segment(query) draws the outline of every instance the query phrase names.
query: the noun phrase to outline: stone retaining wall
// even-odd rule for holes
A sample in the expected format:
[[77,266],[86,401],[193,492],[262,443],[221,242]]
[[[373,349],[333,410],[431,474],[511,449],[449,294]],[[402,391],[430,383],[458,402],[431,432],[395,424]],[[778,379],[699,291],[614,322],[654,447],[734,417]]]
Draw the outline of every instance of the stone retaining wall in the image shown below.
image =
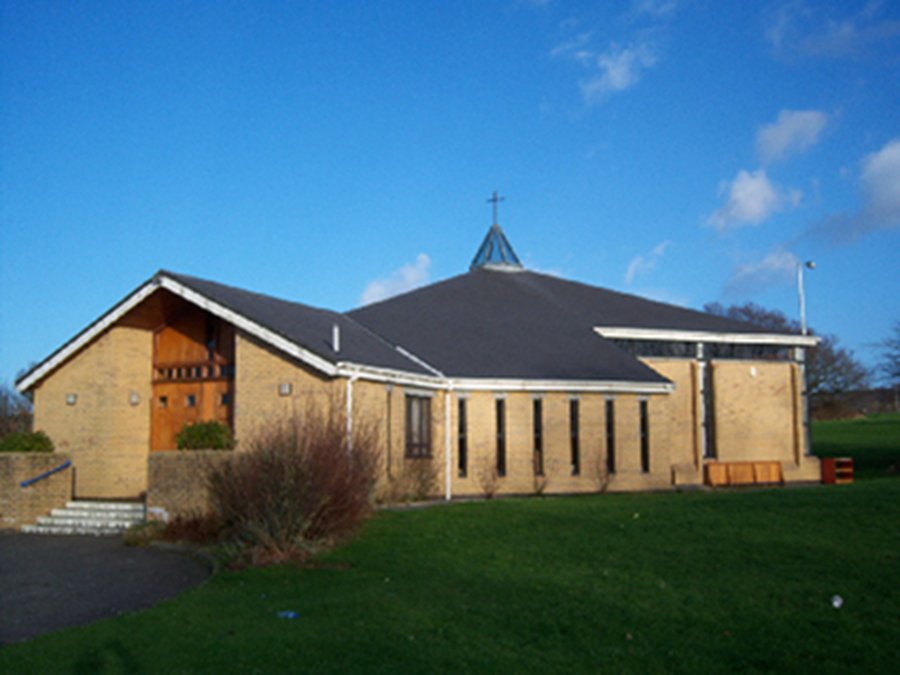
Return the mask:
[[0,453],[0,529],[19,529],[22,525],[34,524],[39,516],[48,515],[53,508],[62,508],[72,497],[73,470],[71,466],[44,479],[26,488],[19,487],[21,482],[30,479],[59,466],[71,458],[67,453]]
[[190,451],[165,451],[151,452],[149,456],[148,477],[147,506],[148,518],[163,519],[203,512],[208,509],[208,498],[206,486],[206,471],[232,456],[232,451],[198,450]]

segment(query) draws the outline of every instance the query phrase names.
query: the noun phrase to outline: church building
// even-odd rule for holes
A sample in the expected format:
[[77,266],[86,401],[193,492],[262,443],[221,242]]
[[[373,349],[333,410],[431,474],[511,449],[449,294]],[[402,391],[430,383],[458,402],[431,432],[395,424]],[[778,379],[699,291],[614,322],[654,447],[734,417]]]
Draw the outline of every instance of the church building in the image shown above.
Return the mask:
[[349,428],[364,421],[376,430],[380,455],[378,482],[382,490],[427,466],[434,478],[430,491],[434,497],[672,489],[687,486],[818,481],[820,464],[809,452],[803,352],[817,343],[814,337],[772,332],[758,326],[526,270],[495,220],[466,273],[343,314],[162,270],[19,379],[16,387],[33,395],[35,422],[73,462],[77,498],[137,498],[146,492],[150,454],[173,451],[177,431],[193,421],[217,420],[231,427],[239,444],[263,427],[314,405],[341,405]]

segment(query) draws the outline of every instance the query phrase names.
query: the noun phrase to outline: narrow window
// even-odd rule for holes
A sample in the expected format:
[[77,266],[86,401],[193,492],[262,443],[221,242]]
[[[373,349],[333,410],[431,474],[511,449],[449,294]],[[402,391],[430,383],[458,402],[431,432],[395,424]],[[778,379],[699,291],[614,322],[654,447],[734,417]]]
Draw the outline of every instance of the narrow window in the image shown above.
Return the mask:
[[534,399],[533,404],[533,430],[534,472],[536,476],[544,476],[543,440],[542,417],[542,399]]
[[189,394],[186,398],[186,406],[189,407],[195,407],[196,405],[196,396],[193,394]]
[[607,472],[611,474],[615,473],[616,467],[615,444],[615,411],[614,400],[606,400],[606,438],[607,460]]
[[458,444],[458,475],[463,478],[467,476],[467,431],[466,408],[466,399],[459,399],[458,404],[458,428],[457,432]]
[[498,476],[506,476],[506,450],[505,417],[505,400],[501,399],[495,400],[496,410],[496,450],[497,454],[496,461],[496,467]]
[[221,396],[221,405],[226,406],[230,404],[230,394],[228,393],[222,393]]
[[430,398],[426,397],[406,395],[406,458],[431,458],[431,423]]
[[641,463],[642,471],[646,473],[650,472],[649,441],[649,427],[648,402],[643,399],[640,403],[640,433]]
[[576,398],[569,401],[570,433],[570,441],[571,455],[572,475],[580,475],[580,458],[579,435],[579,402]]
[[702,399],[703,421],[704,443],[704,458],[711,459],[715,459],[717,455],[717,451],[715,443],[715,398],[713,384],[713,368],[711,362],[701,363],[702,375]]

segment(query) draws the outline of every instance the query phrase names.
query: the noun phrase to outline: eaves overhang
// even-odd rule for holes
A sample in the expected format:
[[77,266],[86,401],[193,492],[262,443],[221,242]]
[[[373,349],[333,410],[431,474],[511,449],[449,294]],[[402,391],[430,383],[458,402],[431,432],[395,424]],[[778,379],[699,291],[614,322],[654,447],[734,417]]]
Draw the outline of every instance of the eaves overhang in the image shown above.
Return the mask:
[[16,383],[17,390],[24,393],[113,325],[130,311],[159,289],[164,289],[230,323],[267,344],[330,377],[338,375],[337,365],[318,355],[261,324],[207,297],[164,273],[160,273],[141,286],[89,326],[20,378]]
[[814,347],[822,340],[817,336],[768,333],[740,333],[641,328],[625,327],[594,327],[594,331],[602,337],[612,339],[624,339],[736,344],[775,345],[797,347]]

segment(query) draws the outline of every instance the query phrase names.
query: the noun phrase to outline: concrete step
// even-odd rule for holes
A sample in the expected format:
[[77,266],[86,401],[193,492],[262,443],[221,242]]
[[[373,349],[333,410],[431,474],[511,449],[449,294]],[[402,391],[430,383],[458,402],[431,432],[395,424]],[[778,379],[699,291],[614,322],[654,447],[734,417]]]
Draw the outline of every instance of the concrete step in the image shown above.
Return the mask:
[[96,528],[88,526],[34,525],[24,525],[21,529],[22,533],[45,535],[81,535],[104,536],[113,536],[120,535],[124,530],[112,528]]
[[23,533],[58,535],[119,535],[132,525],[144,522],[145,513],[143,504],[130,502],[69,501],[64,509],[53,509],[49,516],[39,517],[36,524],[21,527]]
[[92,501],[69,501],[66,505],[66,509],[84,511],[110,512],[113,513],[132,513],[143,514],[144,509],[144,505],[140,503],[130,502],[114,502]]
[[123,530],[133,525],[143,521],[134,519],[126,520],[119,519],[115,520],[88,518],[59,517],[55,516],[42,516],[37,519],[37,525],[77,527],[78,526],[85,526],[104,529],[114,529]]
[[54,509],[50,512],[50,516],[54,518],[69,519],[83,519],[100,520],[112,522],[134,522],[143,520],[143,511],[138,512],[96,511],[81,509],[75,509],[66,508],[62,509]]

